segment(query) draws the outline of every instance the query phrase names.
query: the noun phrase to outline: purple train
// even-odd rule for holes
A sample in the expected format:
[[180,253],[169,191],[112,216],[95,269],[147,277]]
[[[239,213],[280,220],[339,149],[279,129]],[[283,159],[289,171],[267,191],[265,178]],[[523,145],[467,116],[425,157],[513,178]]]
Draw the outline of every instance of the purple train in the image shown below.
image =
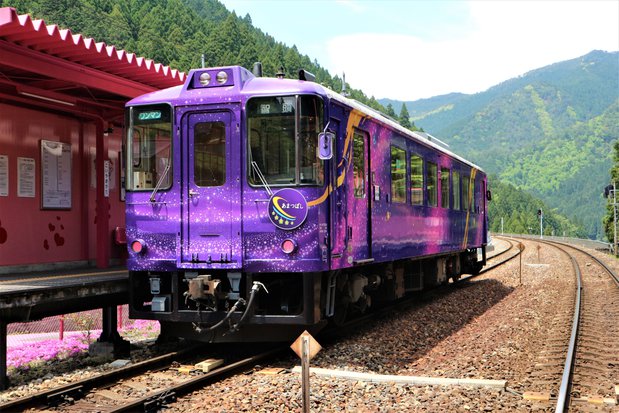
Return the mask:
[[429,136],[407,130],[385,116],[312,81],[312,75],[300,69],[298,79],[266,78],[238,66],[192,70],[184,85],[144,95],[129,102],[126,113],[126,221],[129,255],[130,317],[160,320],[163,336],[178,336],[207,341],[278,341],[292,339],[305,329],[316,332],[330,322],[340,325],[349,315],[398,299],[411,292],[459,278],[462,273],[477,273],[486,262],[488,184],[483,170],[443,148]]

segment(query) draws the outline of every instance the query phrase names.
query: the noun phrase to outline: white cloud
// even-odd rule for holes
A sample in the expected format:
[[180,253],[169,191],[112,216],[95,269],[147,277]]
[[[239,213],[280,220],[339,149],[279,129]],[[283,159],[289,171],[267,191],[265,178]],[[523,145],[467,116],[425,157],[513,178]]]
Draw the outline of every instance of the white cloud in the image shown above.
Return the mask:
[[328,42],[329,70],[338,74],[345,72],[348,83],[378,98],[385,97],[410,100],[452,92],[474,93],[533,69],[559,61],[577,57],[595,49],[614,51],[619,49],[619,1],[479,1],[469,3],[472,29],[465,37],[436,41],[399,33],[389,34],[359,33],[335,37]]
[[360,2],[355,0],[335,0],[335,3],[340,5],[356,13],[361,13],[365,11],[366,11],[367,7]]

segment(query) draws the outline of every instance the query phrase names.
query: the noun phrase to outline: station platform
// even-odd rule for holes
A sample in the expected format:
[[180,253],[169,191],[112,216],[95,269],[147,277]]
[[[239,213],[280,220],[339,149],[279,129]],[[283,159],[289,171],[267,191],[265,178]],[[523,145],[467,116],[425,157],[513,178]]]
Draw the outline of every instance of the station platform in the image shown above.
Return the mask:
[[31,321],[44,317],[123,304],[128,303],[128,271],[122,267],[102,269],[87,268],[87,269],[64,271],[44,271],[28,273],[8,274],[0,276],[0,319],[6,323]]
[[32,321],[51,316],[98,309],[103,309],[103,330],[99,341],[117,344],[120,338],[116,329],[117,319],[116,306],[128,303],[128,271],[123,266],[104,269],[89,268],[72,270],[38,271],[27,273],[4,274],[0,276],[0,389],[5,389],[7,385],[6,371],[7,325],[11,323]]

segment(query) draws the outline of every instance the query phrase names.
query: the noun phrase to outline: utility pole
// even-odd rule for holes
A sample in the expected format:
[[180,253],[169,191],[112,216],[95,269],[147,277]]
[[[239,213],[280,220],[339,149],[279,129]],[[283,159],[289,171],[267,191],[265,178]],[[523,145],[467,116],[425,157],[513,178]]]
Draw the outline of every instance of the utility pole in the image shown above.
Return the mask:
[[501,235],[504,235],[504,219],[505,218],[501,217]]

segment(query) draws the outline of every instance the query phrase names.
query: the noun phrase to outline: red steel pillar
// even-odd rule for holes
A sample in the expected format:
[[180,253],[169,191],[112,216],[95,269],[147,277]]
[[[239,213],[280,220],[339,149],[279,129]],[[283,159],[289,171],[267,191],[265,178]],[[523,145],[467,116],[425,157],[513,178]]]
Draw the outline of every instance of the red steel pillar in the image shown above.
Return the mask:
[[[97,268],[108,268],[110,255],[111,233],[109,227],[109,162],[107,159],[107,141],[104,135],[104,120],[99,117],[96,121],[96,256]],[[106,162],[107,161],[108,169],[106,172]]]

